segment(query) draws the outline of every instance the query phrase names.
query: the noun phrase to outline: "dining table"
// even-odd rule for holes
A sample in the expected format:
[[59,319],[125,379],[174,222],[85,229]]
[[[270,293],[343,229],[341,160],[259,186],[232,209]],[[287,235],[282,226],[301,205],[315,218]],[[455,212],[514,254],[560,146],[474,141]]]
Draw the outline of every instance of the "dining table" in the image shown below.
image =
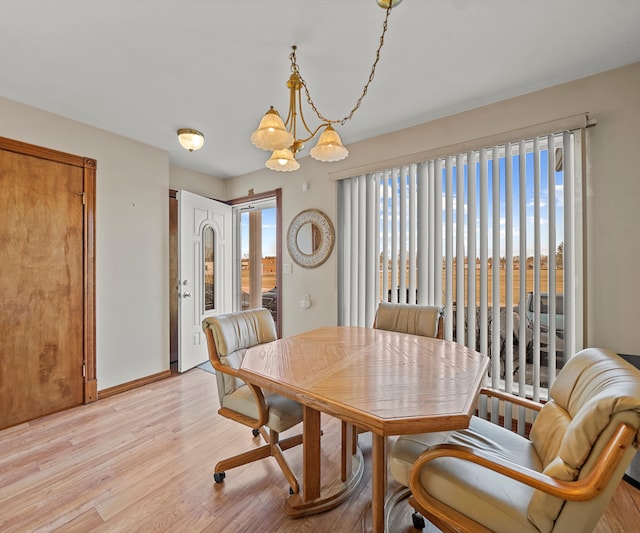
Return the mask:
[[[290,517],[298,517],[324,511],[338,505],[352,494],[362,477],[363,459],[356,444],[358,431],[371,431],[371,470],[372,474],[371,527],[375,533],[385,531],[385,501],[387,481],[387,437],[399,435],[465,429],[475,411],[479,392],[486,376],[489,360],[487,356],[455,342],[366,327],[327,326],[252,347],[247,350],[240,368],[241,378],[264,389],[298,401],[303,407],[303,448],[301,492],[288,496],[285,508]],[[342,458],[341,479],[325,487],[321,486],[321,412],[342,420]]]

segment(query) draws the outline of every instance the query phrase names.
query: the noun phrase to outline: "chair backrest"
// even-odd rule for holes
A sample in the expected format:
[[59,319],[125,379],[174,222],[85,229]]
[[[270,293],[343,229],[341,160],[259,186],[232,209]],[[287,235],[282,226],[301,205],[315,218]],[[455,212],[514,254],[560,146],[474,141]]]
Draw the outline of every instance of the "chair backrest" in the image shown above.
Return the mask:
[[205,318],[202,323],[203,330],[207,333],[210,360],[216,372],[219,396],[221,405],[225,395],[230,394],[245,383],[228,369],[239,369],[247,349],[253,346],[276,340],[277,336],[274,320],[268,309],[256,309],[225,314]]
[[[606,444],[621,422],[625,422],[633,426],[637,432],[640,428],[640,372],[616,354],[607,350],[591,348],[582,351],[569,360],[559,374],[550,391],[550,401],[542,408],[531,429],[530,438],[536,451],[541,459],[544,473],[561,480],[570,481],[585,478],[593,468]],[[607,486],[597,498],[583,502],[565,501],[536,490],[529,504],[527,517],[542,531],[590,531],[594,527],[616,488],[625,470],[635,454],[640,438],[637,433],[635,447],[629,447]]]
[[380,302],[376,313],[373,328],[399,332],[429,337],[443,338],[444,333],[442,312],[441,308],[434,306]]

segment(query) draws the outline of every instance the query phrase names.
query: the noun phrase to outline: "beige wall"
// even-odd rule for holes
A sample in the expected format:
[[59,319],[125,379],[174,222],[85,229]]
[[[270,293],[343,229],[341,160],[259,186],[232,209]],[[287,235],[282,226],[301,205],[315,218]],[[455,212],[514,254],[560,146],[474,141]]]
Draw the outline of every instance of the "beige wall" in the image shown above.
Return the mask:
[[[296,213],[310,207],[322,209],[336,222],[336,186],[329,173],[341,172],[377,161],[382,168],[390,159],[584,112],[596,118],[599,125],[588,130],[587,247],[588,344],[609,347],[620,352],[640,354],[640,328],[636,326],[640,297],[636,274],[640,259],[640,247],[636,244],[640,228],[637,204],[640,193],[640,177],[636,162],[640,113],[640,63],[434,121],[348,146],[352,155],[344,161],[327,165],[303,157],[300,171],[282,174],[264,170],[225,181],[169,165],[167,152],[0,97],[0,136],[97,159],[97,337],[98,387],[104,389],[168,369],[168,188],[183,188],[212,198],[227,199],[246,195],[252,187],[256,192],[283,188],[283,234]],[[336,252],[318,269],[304,269],[294,264],[285,249],[283,260],[293,264],[292,274],[283,274],[284,334],[288,335],[322,325],[337,323]],[[312,306],[305,311],[297,305],[303,294],[310,294]],[[302,182],[309,183],[309,191],[302,191]]]
[[[320,164],[309,158],[301,158],[301,169],[295,173],[280,174],[264,170],[233,179],[226,190],[229,197],[245,194],[250,187],[259,191],[283,186],[283,218],[285,229],[298,211],[311,206],[323,210],[336,222],[335,184],[329,173],[342,174],[349,169],[379,161],[379,168],[385,168],[385,161],[429,150],[587,112],[597,120],[597,126],[588,130],[587,138],[590,156],[588,162],[586,240],[587,345],[608,347],[623,353],[640,354],[640,329],[636,324],[639,315],[640,291],[636,278],[640,257],[640,247],[636,244],[640,230],[637,202],[640,197],[640,171],[637,164],[638,126],[640,122],[640,63],[436,120],[397,132],[349,145],[350,157],[338,163]],[[284,334],[292,334],[317,325],[336,323],[336,253],[318,269],[308,270],[294,266],[292,274],[283,276]],[[312,307],[305,311],[295,306],[303,293],[311,293]],[[310,182],[310,192],[301,192],[302,181]],[[284,261],[291,261],[285,253]]]
[[170,165],[169,170],[169,185],[171,189],[177,190],[184,189],[199,195],[218,200],[222,200],[226,199],[226,187],[225,180],[214,178],[205,174],[180,167]]
[[[147,145],[0,97],[0,135],[17,140],[97,160],[96,253],[97,377],[100,390],[168,369],[168,198],[168,153]],[[52,320],[56,317],[43,317]]]

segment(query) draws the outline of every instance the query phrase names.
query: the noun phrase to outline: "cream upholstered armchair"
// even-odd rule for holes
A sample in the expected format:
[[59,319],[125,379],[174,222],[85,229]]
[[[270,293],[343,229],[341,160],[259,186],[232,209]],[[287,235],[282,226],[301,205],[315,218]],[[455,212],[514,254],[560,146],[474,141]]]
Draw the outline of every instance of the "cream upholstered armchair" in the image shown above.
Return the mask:
[[528,438],[474,416],[467,430],[399,437],[392,450],[390,468],[394,478],[411,489],[410,503],[442,531],[505,532],[565,532],[592,531],[640,444],[640,372],[613,352],[599,349],[586,349],[571,358],[560,372],[550,391],[550,399],[544,406],[497,391],[485,390],[485,393],[538,411]]
[[297,435],[281,441],[278,435],[303,421],[302,406],[294,401],[272,393],[267,392],[241,379],[238,370],[248,348],[276,340],[277,336],[274,321],[268,309],[257,309],[204,318],[202,326],[206,335],[210,360],[216,372],[217,385],[220,404],[219,414],[253,428],[254,437],[262,435],[267,444],[216,463],[214,470],[214,479],[218,484],[224,481],[226,470],[271,456],[275,458],[289,483],[291,494],[299,492],[299,485],[295,475],[283,455],[282,451],[302,443],[302,435]]
[[374,321],[374,328],[429,337],[433,337],[442,339],[444,335],[443,320],[442,311],[440,307],[409,304],[380,302],[376,314]]

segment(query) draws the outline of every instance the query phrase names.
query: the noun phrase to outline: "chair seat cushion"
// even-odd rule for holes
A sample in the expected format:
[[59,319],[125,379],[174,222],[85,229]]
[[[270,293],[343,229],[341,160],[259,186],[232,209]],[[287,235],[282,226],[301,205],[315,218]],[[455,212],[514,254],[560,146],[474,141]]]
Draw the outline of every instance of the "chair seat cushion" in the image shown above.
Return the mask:
[[[282,432],[302,422],[303,418],[302,406],[293,400],[284,397],[274,393],[263,391],[269,412],[268,420],[265,425],[277,432]],[[222,399],[222,407],[226,408],[249,417],[257,419],[259,415],[258,407],[254,397],[249,387],[244,385],[227,395]]]
[[[527,518],[527,506],[534,492],[532,488],[473,463],[453,458],[441,458],[429,462],[423,469],[420,479],[426,490],[440,501],[495,531],[514,532],[539,531]],[[393,448],[390,460],[391,474],[399,482],[408,487],[411,467],[420,454],[431,447],[441,443],[460,444],[482,450],[537,471],[542,470],[541,462],[530,441],[506,429],[476,417],[472,417],[470,427],[465,430],[402,436],[398,438]]]

